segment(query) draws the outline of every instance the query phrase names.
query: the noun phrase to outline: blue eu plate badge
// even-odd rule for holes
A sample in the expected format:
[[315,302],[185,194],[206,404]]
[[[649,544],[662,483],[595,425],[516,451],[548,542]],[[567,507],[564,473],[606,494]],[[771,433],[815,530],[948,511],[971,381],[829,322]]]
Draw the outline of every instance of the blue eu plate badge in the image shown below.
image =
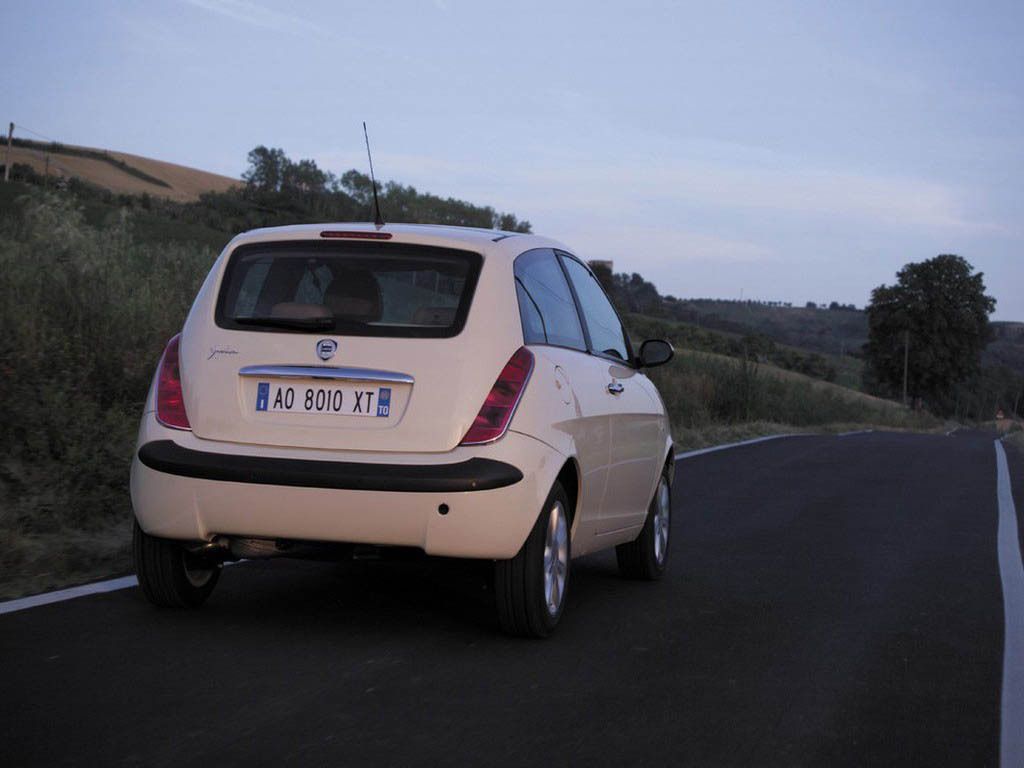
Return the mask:
[[258,386],[256,408],[257,411],[267,411],[269,403],[270,385],[268,382],[259,382]]
[[377,417],[389,417],[390,409],[391,388],[380,388],[378,393],[377,406]]

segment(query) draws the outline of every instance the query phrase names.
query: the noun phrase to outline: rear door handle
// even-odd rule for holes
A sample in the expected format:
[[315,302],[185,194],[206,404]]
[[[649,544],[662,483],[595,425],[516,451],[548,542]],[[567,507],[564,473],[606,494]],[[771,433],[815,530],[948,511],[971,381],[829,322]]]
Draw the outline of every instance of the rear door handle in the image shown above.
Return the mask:
[[624,391],[624,387],[621,383],[613,381],[607,385],[607,389],[610,394],[616,395],[620,394]]

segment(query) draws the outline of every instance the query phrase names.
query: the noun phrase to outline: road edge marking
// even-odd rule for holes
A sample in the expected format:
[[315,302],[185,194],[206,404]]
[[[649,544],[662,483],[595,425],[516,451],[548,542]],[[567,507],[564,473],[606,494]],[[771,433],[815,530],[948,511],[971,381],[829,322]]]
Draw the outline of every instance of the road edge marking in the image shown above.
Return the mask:
[[674,460],[677,462],[687,459],[706,454],[738,447],[755,444],[778,439],[794,437],[812,436],[816,433],[785,433],[760,437],[738,442],[723,444],[695,450],[683,453],[676,456]]
[[1016,510],[1012,494],[1008,462],[1001,440],[994,441],[997,467],[997,494],[999,517],[997,538],[998,560],[1002,586],[1004,613],[1004,647],[1001,704],[1000,743],[1000,765],[1004,768],[1024,765],[1024,730],[1020,726],[1024,719],[1024,565],[1021,554]]
[[[0,603],[0,615],[95,594],[100,594],[134,587],[138,585],[137,575],[123,577],[101,581],[15,599]],[[222,566],[227,567],[249,562],[246,558],[240,560],[224,562]]]
[[78,586],[51,592],[15,599],[0,603],[0,615],[11,613],[26,609],[94,594],[99,594],[133,587],[138,584],[136,576],[132,575]]
[[838,433],[837,437],[845,437],[866,434],[872,433],[875,431],[872,429],[864,429],[862,430],[858,430]]

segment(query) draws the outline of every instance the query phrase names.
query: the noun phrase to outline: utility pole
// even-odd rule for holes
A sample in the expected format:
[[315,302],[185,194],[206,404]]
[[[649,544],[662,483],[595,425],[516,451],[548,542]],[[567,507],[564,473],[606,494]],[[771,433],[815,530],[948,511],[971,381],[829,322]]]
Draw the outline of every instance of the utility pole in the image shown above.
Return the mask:
[[904,332],[904,360],[903,383],[903,403],[906,407],[908,400],[908,374],[909,352],[909,329]]
[[11,166],[11,150],[14,127],[14,123],[10,121],[7,142],[7,146],[5,166],[4,177],[5,182],[9,181]]

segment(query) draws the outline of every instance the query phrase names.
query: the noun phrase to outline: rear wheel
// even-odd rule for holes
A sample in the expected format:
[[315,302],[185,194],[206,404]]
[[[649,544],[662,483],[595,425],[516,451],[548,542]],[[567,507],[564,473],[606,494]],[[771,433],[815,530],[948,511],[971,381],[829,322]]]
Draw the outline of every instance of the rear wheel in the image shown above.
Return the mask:
[[156,606],[179,608],[192,608],[200,606],[208,597],[218,581],[221,566],[204,560],[189,552],[181,542],[151,536],[143,532],[136,519],[133,534],[133,556],[135,568],[140,587],[148,600]]
[[671,488],[667,467],[663,472],[650,505],[644,527],[638,537],[633,541],[616,547],[616,554],[620,572],[624,577],[642,580],[658,580],[663,576],[668,562],[671,522]]
[[507,633],[520,636],[545,637],[551,633],[563,612],[571,569],[571,545],[569,532],[568,497],[561,485],[556,482],[533,528],[519,552],[514,558],[495,562],[495,588],[498,616],[502,629]]

